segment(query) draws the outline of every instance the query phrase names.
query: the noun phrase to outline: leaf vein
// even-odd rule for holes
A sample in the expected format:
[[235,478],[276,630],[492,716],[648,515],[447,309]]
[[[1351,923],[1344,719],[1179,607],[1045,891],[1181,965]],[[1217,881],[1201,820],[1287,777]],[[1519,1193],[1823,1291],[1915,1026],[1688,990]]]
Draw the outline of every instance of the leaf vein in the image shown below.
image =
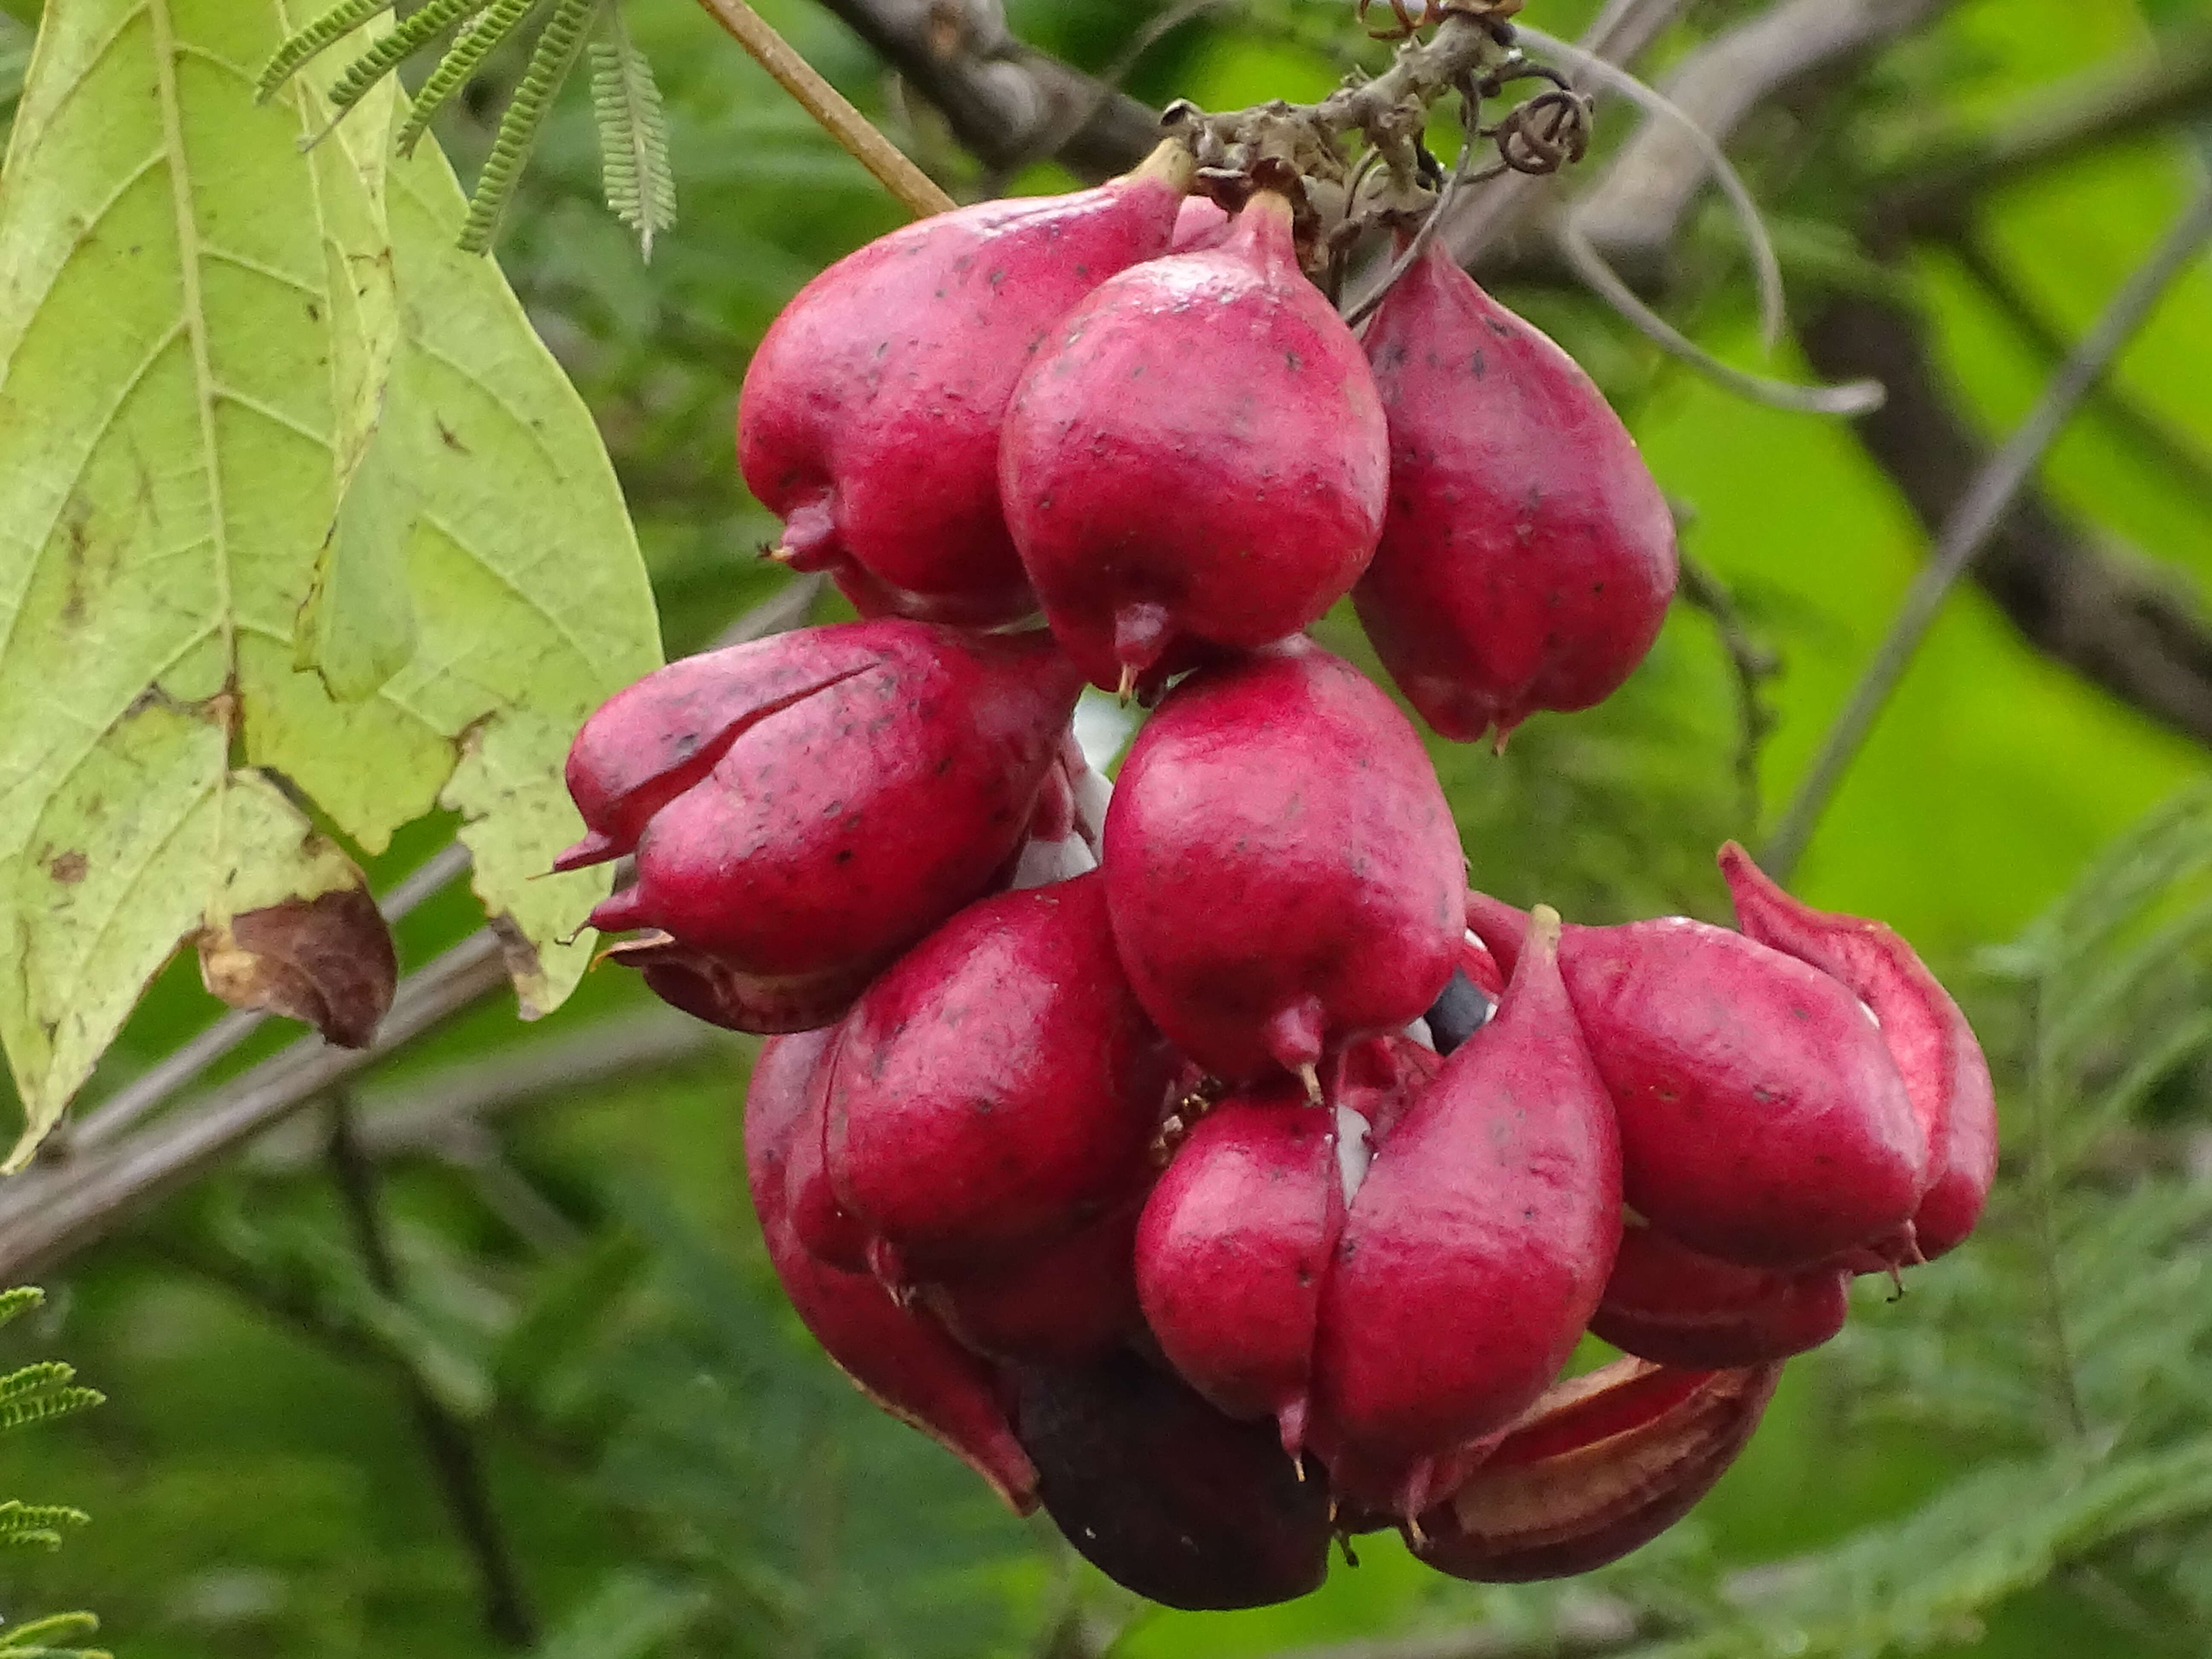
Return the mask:
[[318,300],[323,297],[324,290],[295,274],[250,256],[208,243],[203,249],[205,257],[263,276]]
[[212,385],[212,394],[222,401],[233,404],[305,439],[327,451],[334,449],[331,440],[327,433],[319,433],[299,420],[256,396],[219,381]]

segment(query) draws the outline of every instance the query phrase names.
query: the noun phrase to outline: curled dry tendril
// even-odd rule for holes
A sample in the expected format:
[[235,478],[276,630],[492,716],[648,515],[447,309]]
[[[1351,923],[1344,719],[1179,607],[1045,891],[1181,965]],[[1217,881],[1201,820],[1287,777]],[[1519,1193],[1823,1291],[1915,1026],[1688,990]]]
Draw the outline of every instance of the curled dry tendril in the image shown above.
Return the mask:
[[[1401,40],[1413,38],[1427,20],[1429,9],[1425,0],[1386,0],[1395,21],[1391,26],[1368,28],[1370,38],[1385,40]],[[1363,27],[1367,26],[1376,0],[1358,0],[1358,20]],[[1421,9],[1417,13],[1413,8],[1417,5]]]

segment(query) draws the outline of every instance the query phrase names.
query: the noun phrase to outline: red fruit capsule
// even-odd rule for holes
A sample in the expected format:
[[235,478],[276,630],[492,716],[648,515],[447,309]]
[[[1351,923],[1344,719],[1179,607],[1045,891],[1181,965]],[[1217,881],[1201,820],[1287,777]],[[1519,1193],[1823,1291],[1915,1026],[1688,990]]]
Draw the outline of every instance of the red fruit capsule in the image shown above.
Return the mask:
[[1080,684],[1044,634],[978,637],[915,623],[884,620],[787,635],[678,663],[619,693],[586,721],[568,756],[568,781],[592,834],[557,860],[562,869],[637,853],[638,881],[592,912],[602,930],[652,928],[668,937],[639,947],[641,964],[663,968],[678,1004],[743,1030],[792,1030],[833,1020],[876,970],[1011,869]]
[[871,1231],[881,1271],[896,1279],[925,1279],[1008,1264],[1013,1257],[1120,1205],[1149,1178],[1147,1150],[1164,1104],[1172,1060],[1124,981],[1108,924],[1103,878],[1093,875],[972,905],[900,960],[860,998],[846,1024],[828,1091],[827,1166],[840,1205]]
[[1011,1253],[1004,1262],[921,1286],[921,1299],[963,1346],[994,1358],[1035,1364],[1080,1364],[1111,1352],[1143,1327],[1134,1276],[1134,1238],[1142,1202],[1137,1200],[1049,1243]]
[[1464,863],[1448,805],[1417,735],[1390,700],[1349,664],[1297,639],[1236,664],[1205,670],[1177,687],[1146,725],[1124,763],[1106,818],[1103,861],[1115,939],[1136,995],[1175,1045],[1214,1075],[1237,1081],[1317,1067],[1327,1053],[1362,1035],[1396,1030],[1425,1012],[1450,975],[1461,953]]
[[1067,197],[990,201],[907,225],[830,266],[797,295],[763,339],[746,375],[738,412],[738,459],[748,488],[787,524],[782,556],[799,569],[829,569],[862,611],[974,625],[1009,621],[1035,608],[999,503],[997,467],[1000,421],[1017,381],[1047,332],[1085,295],[1115,272],[1166,251],[1192,166],[1182,148],[1167,147],[1126,178]]
[[1443,1495],[1437,1477],[1465,1443],[1505,1426],[1540,1397],[1573,1351],[1606,1284],[1620,1237],[1620,1153],[1613,1112],[1559,977],[1557,915],[1540,908],[1496,1018],[1462,1046],[1378,1146],[1352,1204],[1323,1291],[1316,1347],[1314,1440],[1338,1488],[1358,1501],[1410,1518]]
[[1214,1107],[1184,1140],[1146,1205],[1136,1242],[1137,1285],[1147,1324],[1166,1359],[1208,1402],[1233,1418],[1273,1418],[1286,1450],[1296,1455],[1304,1443],[1313,1347],[1326,1273],[1346,1216],[1334,1114],[1307,1104],[1300,1085],[1287,1079]]
[[1814,910],[1772,884],[1739,845],[1730,842],[1719,856],[1744,933],[1833,976],[1869,1006],[1904,1081],[1929,1148],[1928,1182],[1912,1217],[1912,1239],[1899,1239],[1886,1255],[1890,1263],[1936,1258],[1953,1249],[1972,1231],[1986,1203],[1997,1162],[1997,1123],[1992,1083],[1984,1053],[1957,1004],[1903,939],[1881,922]]
[[1421,1516],[1413,1551],[1426,1564],[1455,1577],[1481,1583],[1516,1583],[1560,1578],[1595,1571],[1651,1540],[1687,1514],[1734,1462],[1756,1429],[1780,1376],[1780,1365],[1710,1371],[1671,1370],[1631,1359],[1560,1386],[1503,1439],[1447,1502]]
[[[1868,1012],[1843,984],[1803,963],[1725,929],[1679,917],[1607,927],[1566,927],[1559,957],[1566,989],[1619,1115],[1627,1201],[1655,1226],[1700,1252],[1747,1267],[1808,1268],[1892,1234],[1912,1215],[1923,1181],[1926,1147],[1903,1081]],[[1468,898],[1468,921],[1504,964],[1514,961],[1525,923],[1520,913],[1479,893]]]
[[1659,633],[1677,578],[1674,520],[1633,441],[1587,374],[1550,339],[1487,296],[1455,262],[1440,238],[1389,292],[1367,331],[1366,346],[1389,420],[1391,457],[1389,510],[1375,558],[1353,593],[1358,613],[1381,659],[1415,708],[1443,736],[1472,742],[1493,727],[1499,744],[1534,709],[1583,710],[1609,696],[1642,660]]
[[872,1279],[826,1267],[805,1253],[788,1225],[784,1188],[789,1150],[794,1142],[821,1133],[821,1076],[835,1033],[817,1032],[770,1040],[756,1062],[746,1102],[744,1132],[749,1187],[772,1265],[800,1318],[835,1362],[879,1407],[935,1438],[975,1469],[1017,1514],[1028,1514],[1037,1506],[1037,1473],[1013,1434],[993,1368],[957,1345],[934,1322],[901,1308]]
[[1848,1313],[1849,1274],[1833,1267],[1786,1273],[1741,1267],[1700,1255],[1644,1226],[1629,1226],[1624,1232],[1617,1261],[1589,1328],[1592,1334],[1634,1357],[1669,1365],[1710,1369],[1751,1366],[1778,1361],[1826,1343],[1841,1330]]
[[1389,464],[1382,410],[1358,343],[1299,267],[1286,199],[1261,191],[1218,244],[1139,264],[1108,281],[1066,318],[1023,380],[1008,411],[1000,453],[1000,486],[1010,529],[1054,633],[1097,685],[1127,691],[1225,652],[1243,652],[1300,631],[1343,595],[1369,562],[1381,527]]

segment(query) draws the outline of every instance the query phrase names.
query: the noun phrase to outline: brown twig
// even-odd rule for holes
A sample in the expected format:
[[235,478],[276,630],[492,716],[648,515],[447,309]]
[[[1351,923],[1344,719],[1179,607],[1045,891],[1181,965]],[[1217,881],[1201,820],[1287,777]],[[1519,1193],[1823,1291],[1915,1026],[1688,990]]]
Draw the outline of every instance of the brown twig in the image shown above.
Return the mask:
[[[470,1161],[491,1121],[520,1107],[618,1077],[633,1078],[692,1064],[740,1040],[698,1021],[658,1006],[501,1051],[489,1058],[464,1061],[392,1089],[359,1091],[354,1114],[354,1138],[365,1156],[380,1162],[425,1155]],[[283,1126],[258,1141],[248,1154],[248,1167],[258,1173],[293,1173],[309,1167],[321,1154],[310,1123],[301,1121]]]
[[1094,180],[1127,170],[1158,143],[1157,113],[1119,93],[1098,100],[1098,82],[1012,37],[996,8],[970,0],[820,0],[824,8],[847,24],[907,85],[943,114],[955,137],[989,168],[1015,166],[1035,154],[1041,134],[1061,131],[1075,111],[1092,111],[1058,149],[1058,158],[1079,175]]
[[699,0],[703,9],[843,148],[917,217],[925,217],[952,209],[955,201],[883,135],[744,0]]

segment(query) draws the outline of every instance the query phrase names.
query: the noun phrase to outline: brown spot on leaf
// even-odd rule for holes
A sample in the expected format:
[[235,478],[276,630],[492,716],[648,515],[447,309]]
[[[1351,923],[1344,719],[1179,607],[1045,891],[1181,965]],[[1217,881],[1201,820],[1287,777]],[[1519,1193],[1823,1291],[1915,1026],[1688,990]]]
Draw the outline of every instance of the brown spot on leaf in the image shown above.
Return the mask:
[[392,1000],[398,972],[391,934],[364,884],[242,913],[223,927],[204,930],[198,943],[203,979],[210,992],[234,1008],[266,1011],[312,1024],[334,1045],[356,1048],[368,1046]]
[[81,849],[69,849],[55,854],[47,861],[46,869],[52,878],[58,883],[66,885],[74,885],[82,881],[88,873],[88,863],[87,856]]

